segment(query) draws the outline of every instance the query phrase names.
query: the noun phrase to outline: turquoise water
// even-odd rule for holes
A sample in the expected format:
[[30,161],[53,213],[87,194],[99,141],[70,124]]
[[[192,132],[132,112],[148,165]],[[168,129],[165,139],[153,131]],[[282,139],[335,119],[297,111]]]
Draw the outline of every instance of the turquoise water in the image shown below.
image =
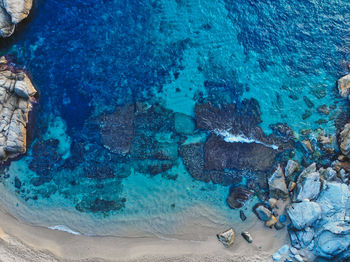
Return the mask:
[[[197,162],[206,161],[204,154],[210,149],[205,144],[214,133],[210,128],[199,128],[194,106],[209,102],[217,109],[234,104],[243,109],[236,116],[222,113],[221,123],[228,123],[237,116],[249,126],[248,131],[235,130],[236,134],[252,135],[258,124],[267,135],[271,133],[270,124],[285,123],[295,132],[296,140],[305,138],[300,130],[321,128],[328,134],[335,133],[335,120],[346,109],[335,88],[335,79],[349,72],[349,19],[350,4],[346,1],[305,1],[291,4],[285,1],[178,0],[140,1],[87,0],[83,1],[36,1],[31,17],[19,27],[12,39],[0,40],[1,53],[9,53],[30,72],[33,81],[40,94],[40,105],[36,110],[34,134],[26,155],[5,167],[2,176],[3,190],[11,192],[18,198],[19,206],[7,207],[14,213],[30,222],[48,226],[64,224],[86,234],[108,234],[112,226],[115,234],[121,233],[123,226],[131,224],[135,229],[167,234],[174,232],[170,225],[184,224],[189,212],[221,224],[237,222],[237,211],[230,210],[225,201],[230,187],[240,185],[266,190],[265,177],[271,170],[250,175],[250,166],[236,170],[234,164],[212,171],[206,162],[200,178],[186,164],[196,157]],[[259,110],[250,105],[244,107],[242,100],[252,98],[258,102]],[[327,116],[316,110],[322,105],[328,105],[330,112]],[[305,153],[298,146],[294,151],[299,156]],[[20,188],[14,183],[16,176],[21,182]],[[308,161],[314,160],[316,156],[309,154]],[[253,135],[253,139],[270,140]],[[277,156],[276,161],[282,160],[284,156]],[[185,152],[184,145],[190,145]],[[257,114],[261,121],[254,119]],[[290,151],[279,154],[289,155]]]

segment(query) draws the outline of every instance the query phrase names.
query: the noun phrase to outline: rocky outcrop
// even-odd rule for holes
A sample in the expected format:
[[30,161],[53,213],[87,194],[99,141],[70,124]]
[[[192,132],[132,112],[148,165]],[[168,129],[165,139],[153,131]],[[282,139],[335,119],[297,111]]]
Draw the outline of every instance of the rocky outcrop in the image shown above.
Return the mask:
[[342,97],[347,98],[349,96],[350,92],[350,74],[344,76],[339,79],[338,78],[337,85],[339,93]]
[[2,0],[4,1],[0,1],[0,36],[3,37],[9,37],[14,31],[16,25],[28,16],[30,11],[32,7],[32,0]]
[[26,150],[26,128],[28,120],[28,114],[32,107],[32,102],[34,102],[36,91],[34,87],[26,73],[20,70],[16,70],[13,65],[9,63],[5,57],[1,57],[0,60],[0,159],[5,160],[10,157],[14,157],[25,152]]
[[[301,202],[295,202],[286,210],[292,223],[289,227],[289,232],[292,246],[299,250],[300,254],[308,252],[315,256],[327,258],[333,261],[347,261],[350,257],[349,249],[350,245],[350,227],[349,223],[350,219],[350,188],[346,183],[337,176],[337,172],[331,167],[317,169],[315,163],[305,169],[299,176],[297,180],[297,189],[295,193],[294,201],[303,201]],[[339,176],[345,173],[343,169],[338,172]],[[298,254],[289,254],[296,259]]]

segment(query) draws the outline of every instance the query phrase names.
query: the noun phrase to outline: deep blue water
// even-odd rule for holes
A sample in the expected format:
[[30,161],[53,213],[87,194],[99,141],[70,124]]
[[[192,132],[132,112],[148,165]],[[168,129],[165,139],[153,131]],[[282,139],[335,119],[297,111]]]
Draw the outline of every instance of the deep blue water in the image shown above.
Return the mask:
[[[1,53],[13,55],[18,63],[26,67],[40,93],[40,105],[37,109],[34,134],[26,156],[12,163],[5,173],[4,184],[9,191],[15,192],[29,206],[45,207],[66,206],[80,212],[118,216],[145,216],[144,209],[164,215],[176,209],[186,208],[196,201],[219,206],[228,211],[225,199],[231,185],[255,183],[264,188],[264,174],[250,176],[229,166],[225,167],[218,173],[203,176],[201,180],[209,180],[223,185],[208,189],[208,184],[194,180],[182,161],[196,157],[204,161],[204,142],[213,134],[211,129],[194,130],[196,117],[194,105],[209,102],[218,109],[236,102],[240,116],[224,115],[222,122],[235,117],[246,119],[252,129],[258,123],[266,133],[270,133],[269,125],[281,122],[290,126],[302,138],[301,129],[323,128],[326,132],[335,133],[335,121],[345,107],[340,101],[335,86],[336,79],[349,72],[350,1],[286,1],[180,0],[136,1],[91,0],[77,1],[37,0],[30,16],[10,39],[0,40]],[[118,129],[126,125],[125,132],[111,138],[108,144],[101,136],[103,127],[114,121]],[[117,106],[133,105],[121,121],[119,109],[115,117],[106,118]],[[331,108],[329,116],[317,113],[317,107],[325,104]],[[254,98],[259,106],[256,110],[254,101],[247,106],[241,105],[244,98]],[[126,153],[111,149],[125,143],[130,147]],[[183,145],[186,140],[199,145],[188,148],[185,155]],[[21,188],[15,188],[14,177],[21,179]],[[304,149],[297,146],[296,155],[305,154]],[[309,154],[306,161],[311,161],[319,156]],[[184,189],[184,184],[195,189],[190,193]],[[127,133],[129,123],[134,127],[133,132]],[[169,186],[175,189],[170,193],[166,190]],[[152,197],[165,199],[160,204],[157,200]],[[156,202],[158,210],[152,210]]]

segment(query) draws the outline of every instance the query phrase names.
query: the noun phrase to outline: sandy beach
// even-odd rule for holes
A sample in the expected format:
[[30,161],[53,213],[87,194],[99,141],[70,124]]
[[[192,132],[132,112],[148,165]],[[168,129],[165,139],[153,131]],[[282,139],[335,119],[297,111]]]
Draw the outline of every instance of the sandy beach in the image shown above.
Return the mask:
[[[0,214],[0,261],[74,261],[197,261],[270,261],[273,253],[288,240],[286,230],[277,231],[265,227],[255,217],[249,218],[243,227],[253,234],[254,242],[250,245],[240,236],[240,232],[236,230],[236,237],[234,245],[230,248],[226,249],[217,241],[213,227],[204,228],[197,225],[197,229],[192,226],[190,230],[198,231],[201,235],[195,235],[193,239],[163,239],[156,237],[135,238],[101,237],[90,237],[70,234],[65,232],[27,225],[1,209]],[[217,233],[224,229],[218,228]]]

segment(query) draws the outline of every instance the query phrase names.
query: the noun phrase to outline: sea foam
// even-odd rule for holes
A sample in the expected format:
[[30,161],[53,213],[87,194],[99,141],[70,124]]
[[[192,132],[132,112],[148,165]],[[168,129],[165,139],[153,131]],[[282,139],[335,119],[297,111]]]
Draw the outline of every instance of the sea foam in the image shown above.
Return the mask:
[[229,132],[225,130],[215,129],[214,132],[215,134],[224,138],[224,141],[231,143],[252,143],[261,144],[267,147],[269,147],[275,150],[278,150],[278,146],[273,144],[271,145],[261,142],[261,141],[246,137],[247,136],[241,135],[234,135]]

